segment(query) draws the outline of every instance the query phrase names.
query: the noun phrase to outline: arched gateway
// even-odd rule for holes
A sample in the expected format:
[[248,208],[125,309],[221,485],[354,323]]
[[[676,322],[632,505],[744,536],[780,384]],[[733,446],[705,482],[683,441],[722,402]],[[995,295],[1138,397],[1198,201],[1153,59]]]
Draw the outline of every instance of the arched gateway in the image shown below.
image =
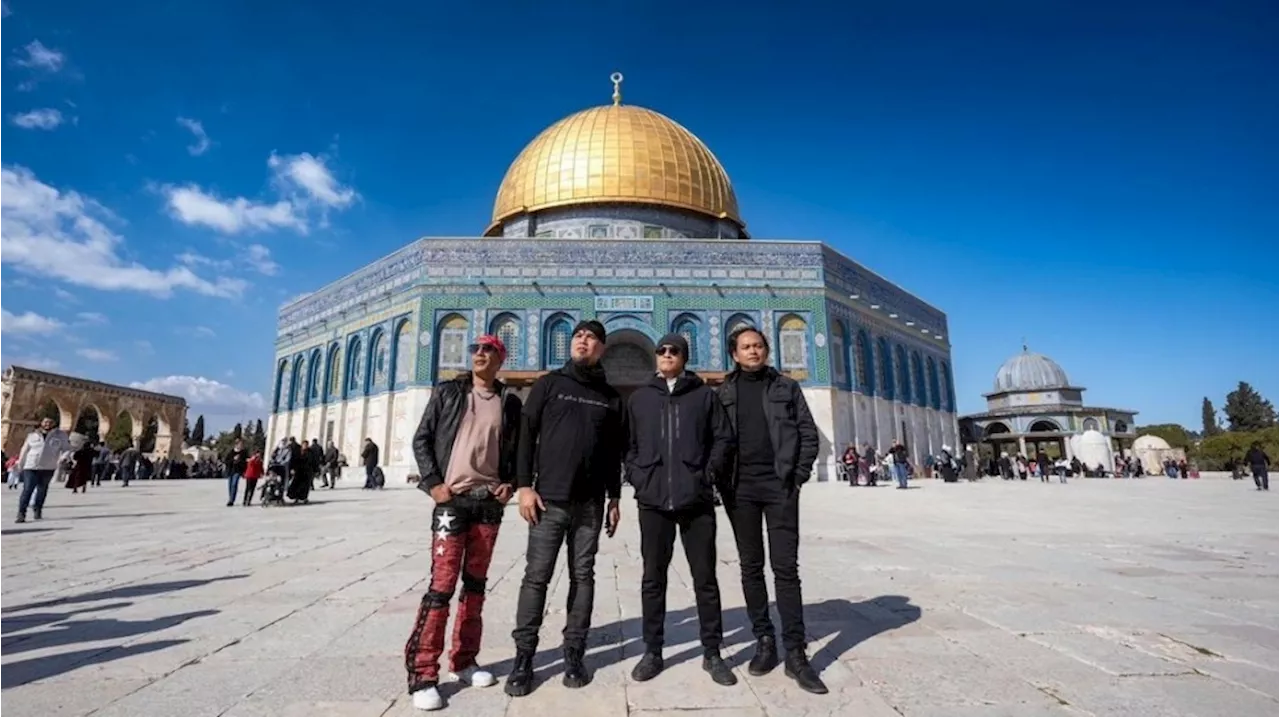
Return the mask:
[[[46,414],[52,418],[55,409],[59,428],[67,432],[80,432],[91,438],[105,438],[114,423],[124,420],[130,427],[129,433],[136,446],[140,442],[149,444],[154,439],[153,455],[179,459],[182,445],[180,435],[175,439],[173,432],[185,423],[187,406],[185,400],[180,397],[14,366],[5,372],[1,382],[0,429],[5,453],[13,455],[18,452],[26,436]],[[148,429],[149,425],[154,429],[154,437]]]

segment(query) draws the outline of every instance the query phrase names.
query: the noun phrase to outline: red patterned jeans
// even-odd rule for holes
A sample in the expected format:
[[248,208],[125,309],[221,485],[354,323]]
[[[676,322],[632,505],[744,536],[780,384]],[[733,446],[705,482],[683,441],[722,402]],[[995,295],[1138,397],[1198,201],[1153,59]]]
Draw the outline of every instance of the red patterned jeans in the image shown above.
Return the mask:
[[435,506],[432,521],[432,564],[429,588],[422,600],[413,629],[405,648],[405,661],[410,692],[438,684],[439,659],[443,651],[450,602],[460,576],[462,587],[453,633],[449,667],[456,672],[476,664],[482,636],[482,610],[485,597],[487,573],[503,515],[504,506],[491,496],[477,498],[468,494],[456,496],[449,502]]

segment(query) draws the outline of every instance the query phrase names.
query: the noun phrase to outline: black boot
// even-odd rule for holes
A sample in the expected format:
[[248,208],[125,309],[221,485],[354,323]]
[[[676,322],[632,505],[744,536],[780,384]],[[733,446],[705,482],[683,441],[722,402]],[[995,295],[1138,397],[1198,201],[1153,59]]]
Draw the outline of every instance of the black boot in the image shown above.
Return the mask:
[[647,650],[635,667],[632,671],[631,675],[632,679],[638,682],[645,682],[651,680],[663,671],[664,667],[662,656],[660,652]]
[[518,651],[511,671],[504,686],[504,692],[508,695],[514,697],[520,697],[528,695],[532,689],[533,679],[533,661],[534,653],[530,651]]
[[731,686],[737,684],[737,679],[733,672],[723,660],[718,650],[709,649],[705,652],[702,665],[702,669],[708,673],[714,682],[722,686]]
[[38,508],[33,511],[34,513],[34,517],[36,521],[42,520],[42,509]]
[[566,688],[575,689],[584,687],[591,682],[591,676],[587,671],[583,662],[584,654],[583,648],[566,646],[563,651],[564,671],[562,683]]
[[768,673],[777,666],[779,660],[775,638],[771,635],[762,637],[757,640],[755,654],[749,664],[748,669],[749,674],[753,676],[762,676]]
[[787,651],[784,669],[785,675],[794,680],[805,691],[814,694],[828,694],[828,689],[810,663],[803,648],[798,648]]

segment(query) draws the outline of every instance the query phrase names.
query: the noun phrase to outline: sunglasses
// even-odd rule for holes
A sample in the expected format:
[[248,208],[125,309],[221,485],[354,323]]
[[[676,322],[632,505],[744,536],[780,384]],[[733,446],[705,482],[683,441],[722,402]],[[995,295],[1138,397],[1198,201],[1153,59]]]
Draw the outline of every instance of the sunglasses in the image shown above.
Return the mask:
[[468,348],[469,353],[473,355],[477,353],[480,353],[488,355],[493,355],[497,353],[497,349],[491,345],[485,344],[470,344]]
[[677,347],[665,345],[657,348],[655,351],[655,355],[660,356],[667,356],[678,357],[682,356],[682,351]]

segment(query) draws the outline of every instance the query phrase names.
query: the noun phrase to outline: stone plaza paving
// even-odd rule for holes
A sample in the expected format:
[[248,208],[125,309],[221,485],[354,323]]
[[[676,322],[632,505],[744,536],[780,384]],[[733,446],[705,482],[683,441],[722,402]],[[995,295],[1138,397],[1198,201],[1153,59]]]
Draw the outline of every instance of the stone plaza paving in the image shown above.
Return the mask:
[[[602,539],[589,666],[596,678],[585,690],[569,691],[559,683],[559,639],[567,581],[561,556],[537,661],[540,681],[532,696],[512,700],[500,690],[447,685],[448,715],[526,715],[806,715],[943,717],[1085,715],[1275,715],[1277,711],[1277,499],[1245,482],[1150,480],[1076,480],[1067,485],[995,481],[950,485],[925,480],[909,491],[814,484],[803,489],[802,571],[813,660],[833,691],[827,696],[807,696],[778,670],[760,679],[746,675],[751,643],[730,531],[722,515],[718,554],[726,621],[726,655],[742,680],[733,688],[717,687],[701,670],[687,564],[678,549],[669,596],[667,671],[648,684],[633,684],[628,675],[639,654],[639,539],[633,504],[625,500],[623,526],[614,540]],[[312,505],[274,509],[227,507],[220,482],[141,483],[104,486],[76,496],[55,485],[43,521],[14,526],[17,491],[3,494],[3,710],[11,717],[59,715],[285,717],[410,715],[401,655],[429,569],[429,499],[413,490],[360,491],[348,478],[337,491],[316,491]],[[514,653],[510,637],[526,531],[511,507],[492,563],[482,661],[504,677]]]

